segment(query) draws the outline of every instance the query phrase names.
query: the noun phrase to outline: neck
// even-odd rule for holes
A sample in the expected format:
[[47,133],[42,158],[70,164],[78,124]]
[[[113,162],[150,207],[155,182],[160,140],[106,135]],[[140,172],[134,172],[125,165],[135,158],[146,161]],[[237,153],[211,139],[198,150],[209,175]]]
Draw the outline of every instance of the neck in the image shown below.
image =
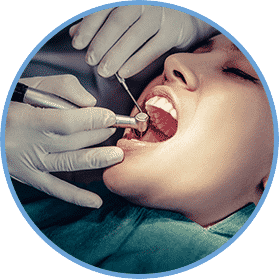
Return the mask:
[[184,205],[179,212],[181,213],[189,219],[195,222],[204,227],[208,227],[221,221],[233,214],[250,203],[257,205],[262,195],[264,188],[261,182],[260,184],[255,187],[251,188],[250,192],[246,192],[245,194],[235,196],[233,200],[228,196],[227,198],[223,197],[223,199],[208,202],[205,198],[204,200],[200,199],[199,204],[195,203],[193,207],[189,207],[189,202],[179,203]]
[[203,227],[205,228],[209,226],[211,226],[223,220],[236,212],[250,203],[247,199],[239,199],[237,200],[228,202],[228,203],[220,205],[216,205],[209,207],[204,208],[203,210],[194,212],[194,214],[192,210],[192,214],[189,214],[189,209],[182,210],[180,213],[181,213],[189,219],[197,223]]

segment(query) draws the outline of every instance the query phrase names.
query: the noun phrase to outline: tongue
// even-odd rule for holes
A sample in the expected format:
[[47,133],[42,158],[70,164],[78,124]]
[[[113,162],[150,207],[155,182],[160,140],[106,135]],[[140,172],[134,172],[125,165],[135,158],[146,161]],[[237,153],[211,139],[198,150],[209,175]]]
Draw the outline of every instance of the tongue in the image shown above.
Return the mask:
[[140,138],[140,141],[151,142],[159,142],[167,140],[170,137],[168,137],[163,133],[159,130],[153,126],[151,125],[148,130],[144,135],[144,136]]
[[156,129],[158,134],[159,131],[165,135],[166,139],[172,137],[175,133],[177,129],[177,120],[172,117],[171,114],[168,113],[162,109],[151,105],[146,105],[146,109],[150,117],[151,123]]

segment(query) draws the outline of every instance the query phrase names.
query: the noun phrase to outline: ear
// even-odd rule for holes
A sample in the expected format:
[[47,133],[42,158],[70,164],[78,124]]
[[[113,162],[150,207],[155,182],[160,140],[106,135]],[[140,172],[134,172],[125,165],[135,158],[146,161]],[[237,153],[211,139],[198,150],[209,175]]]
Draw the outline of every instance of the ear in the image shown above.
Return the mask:
[[252,201],[255,205],[257,205],[264,191],[267,184],[269,175],[266,175],[266,176],[262,178],[261,183],[260,183],[254,188],[252,188],[256,191],[253,192]]
[[266,186],[268,181],[268,175],[266,175],[262,180],[262,182],[261,180],[264,190]]

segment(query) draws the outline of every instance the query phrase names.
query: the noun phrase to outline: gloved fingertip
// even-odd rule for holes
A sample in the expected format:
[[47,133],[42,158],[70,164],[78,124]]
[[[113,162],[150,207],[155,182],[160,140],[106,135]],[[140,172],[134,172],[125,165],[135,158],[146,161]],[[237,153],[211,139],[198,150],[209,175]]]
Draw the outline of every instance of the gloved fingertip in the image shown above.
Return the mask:
[[95,106],[97,104],[97,100],[94,98],[95,99],[91,100],[91,106]]
[[86,63],[91,66],[94,66],[98,64],[97,58],[95,56],[93,52],[87,52],[85,59]]
[[116,128],[107,128],[110,130],[111,134],[114,134],[116,132]]
[[98,196],[94,195],[95,196],[91,197],[91,199],[89,203],[88,202],[87,207],[99,209],[101,207],[103,203],[102,199]]
[[[88,191],[84,192],[84,190],[83,190],[76,193],[75,198],[72,202],[77,205],[90,208],[99,208],[102,206],[103,202],[101,198],[96,194],[92,192]],[[77,196],[80,192],[81,196]]]
[[95,106],[97,102],[96,98],[93,97],[93,96],[89,96],[85,99],[87,100],[84,100],[86,104],[86,106],[91,106],[91,107]]
[[75,28],[75,25],[73,26],[69,29],[69,33],[70,37],[73,37]]
[[108,69],[106,64],[100,64],[98,68],[98,74],[101,76],[105,78],[107,78],[113,75],[115,73],[110,72]]
[[116,121],[116,117],[114,113],[109,113],[106,119],[105,120],[105,124],[104,122],[105,127],[109,127],[113,125],[113,123],[114,125]]
[[125,68],[121,68],[118,72],[118,75],[123,78],[126,79],[133,75],[130,70]]
[[112,147],[110,150],[110,156],[109,163],[111,164],[115,164],[121,162],[124,158],[124,153],[122,149],[118,147]]
[[80,50],[84,48],[79,36],[74,36],[72,42],[72,46],[76,49]]
[[100,197],[97,201],[95,198],[94,203],[94,208],[98,209],[102,206],[103,202]]

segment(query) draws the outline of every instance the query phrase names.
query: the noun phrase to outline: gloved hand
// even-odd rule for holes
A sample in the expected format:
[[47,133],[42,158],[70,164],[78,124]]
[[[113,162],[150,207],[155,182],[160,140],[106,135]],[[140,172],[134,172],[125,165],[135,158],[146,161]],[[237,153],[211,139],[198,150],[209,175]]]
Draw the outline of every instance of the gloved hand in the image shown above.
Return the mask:
[[7,162],[10,175],[15,179],[34,187],[46,193],[71,203],[88,207],[99,208],[102,203],[101,198],[95,194],[72,185],[53,176],[49,172],[73,171],[106,167],[122,161],[123,157],[123,152],[119,147],[83,148],[97,144],[105,140],[115,132],[115,128],[105,128],[115,123],[115,115],[112,111],[102,108],[93,108],[96,101],[80,84],[75,77],[68,75],[61,76],[39,77],[22,79],[20,82],[32,87],[56,94],[82,107],[78,109],[69,109],[65,110],[36,108],[27,104],[11,102],[8,111],[5,134],[5,142]]
[[77,49],[82,49],[89,45],[85,59],[88,64],[93,66],[99,63],[98,72],[101,76],[106,77],[111,76],[117,72],[122,78],[127,78],[139,72],[148,65],[164,53],[174,47],[182,48],[189,47],[197,41],[207,37],[216,31],[213,27],[202,21],[185,13],[171,9],[163,7],[144,5],[134,5],[130,6],[123,6],[100,11],[85,17],[81,22],[75,25],[70,28],[70,34],[73,39],[72,42],[73,47]]

